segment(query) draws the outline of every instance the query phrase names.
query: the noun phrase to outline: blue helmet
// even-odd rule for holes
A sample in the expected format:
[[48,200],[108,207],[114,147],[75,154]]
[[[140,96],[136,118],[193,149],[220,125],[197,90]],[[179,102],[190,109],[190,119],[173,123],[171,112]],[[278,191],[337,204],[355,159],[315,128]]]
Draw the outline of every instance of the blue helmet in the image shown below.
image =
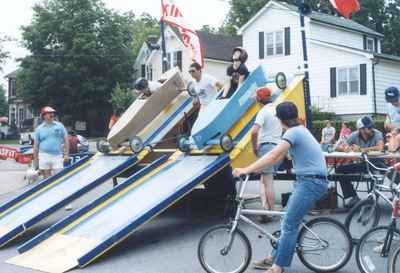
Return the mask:
[[397,87],[392,86],[392,87],[387,88],[385,91],[385,97],[386,101],[390,103],[394,102],[398,102],[399,101],[400,93]]
[[134,88],[137,90],[142,91],[148,87],[148,80],[144,78],[138,78],[135,83]]

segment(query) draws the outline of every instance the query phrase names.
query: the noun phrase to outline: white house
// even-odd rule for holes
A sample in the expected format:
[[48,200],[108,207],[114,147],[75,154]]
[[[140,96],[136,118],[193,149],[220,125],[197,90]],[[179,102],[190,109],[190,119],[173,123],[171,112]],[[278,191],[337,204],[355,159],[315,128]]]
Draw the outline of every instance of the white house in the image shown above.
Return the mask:
[[[209,74],[215,76],[218,80],[223,81],[226,76],[226,71],[227,67],[231,62],[231,55],[234,47],[241,46],[242,42],[241,37],[237,36],[233,37],[229,36],[209,33],[201,31],[197,31],[204,51],[204,71]],[[189,48],[185,47],[177,30],[170,27],[166,27],[165,34],[167,58],[168,62],[168,68],[178,66],[181,70],[185,79],[191,79],[191,78],[188,72],[189,67],[192,62]],[[135,64],[136,72],[135,77],[145,77],[149,79],[158,79],[162,73],[162,54],[161,50],[151,50],[145,42],[140,51]],[[159,39],[157,44],[161,45],[161,40]]]
[[[364,114],[383,114],[387,111],[384,96],[385,88],[392,85],[400,86],[400,57],[380,53],[383,35],[353,21],[340,17],[317,12],[313,12],[305,18],[310,74],[311,99],[313,104],[325,111],[332,111],[342,116],[358,116]],[[272,75],[282,71],[289,75],[303,71],[303,52],[298,7],[282,2],[271,0],[252,18],[239,30],[243,40],[243,47],[248,50],[249,56],[248,64],[251,69],[262,63],[268,74]]]

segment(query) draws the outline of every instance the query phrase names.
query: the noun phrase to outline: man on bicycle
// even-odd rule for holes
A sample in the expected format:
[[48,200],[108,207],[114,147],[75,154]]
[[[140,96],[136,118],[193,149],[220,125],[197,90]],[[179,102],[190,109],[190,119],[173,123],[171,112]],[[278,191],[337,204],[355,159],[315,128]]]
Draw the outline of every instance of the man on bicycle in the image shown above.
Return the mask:
[[262,261],[266,268],[270,268],[264,273],[282,273],[285,267],[289,267],[292,261],[296,246],[300,224],[305,215],[313,208],[316,202],[327,192],[328,184],[325,157],[318,142],[307,129],[299,123],[298,116],[298,108],[291,102],[283,102],[276,107],[276,114],[280,121],[285,132],[280,143],[271,151],[247,167],[234,169],[233,175],[237,177],[261,171],[276,164],[286,156],[288,152],[292,155],[296,177],[295,188],[289,200],[287,207],[287,212],[284,217],[281,227],[281,235],[277,249]]

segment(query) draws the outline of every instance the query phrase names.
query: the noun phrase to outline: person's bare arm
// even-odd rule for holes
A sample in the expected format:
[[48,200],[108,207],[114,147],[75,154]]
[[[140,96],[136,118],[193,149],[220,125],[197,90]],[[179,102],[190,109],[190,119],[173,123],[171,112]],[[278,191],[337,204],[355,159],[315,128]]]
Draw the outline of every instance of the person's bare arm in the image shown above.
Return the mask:
[[361,148],[359,149],[363,152],[376,151],[383,151],[384,149],[384,142],[385,141],[382,140],[378,141],[377,145],[365,148]]
[[399,149],[400,145],[400,134],[390,133],[388,134],[389,138],[388,147],[389,152],[395,152]]
[[229,91],[231,87],[231,80],[229,76],[226,80],[226,81],[223,88],[224,88],[223,95],[222,93],[222,98],[225,98],[228,94]]
[[215,87],[217,92],[223,88],[224,86],[221,82],[217,81],[215,84]]
[[290,144],[287,141],[283,140],[270,152],[252,164],[244,168],[238,168],[234,169],[233,174],[236,178],[242,175],[246,175],[257,172],[261,171],[265,168],[271,166],[273,166],[285,157],[288,152],[290,148]]
[[65,161],[69,160],[69,145],[68,136],[69,135],[65,134],[64,139],[64,159]]
[[253,151],[254,154],[257,155],[258,145],[258,138],[260,127],[258,124],[254,124],[252,128],[251,135],[251,140]]
[[39,160],[38,156],[39,152],[39,144],[37,140],[37,139],[36,137],[34,141],[33,152],[33,161],[34,167],[36,170],[39,166]]

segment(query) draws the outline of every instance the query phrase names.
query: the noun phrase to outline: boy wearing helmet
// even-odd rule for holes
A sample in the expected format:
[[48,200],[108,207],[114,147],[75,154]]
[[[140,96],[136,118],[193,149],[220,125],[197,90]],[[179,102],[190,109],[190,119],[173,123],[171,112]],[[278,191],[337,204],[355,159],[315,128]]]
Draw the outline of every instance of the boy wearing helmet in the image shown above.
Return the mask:
[[[355,152],[383,151],[384,147],[384,142],[382,133],[374,128],[374,124],[372,119],[368,116],[364,116],[357,121],[357,127],[358,131],[352,133],[345,143],[341,146],[336,149],[344,152],[354,151]],[[346,206],[349,208],[353,206],[360,200],[350,180],[346,178],[341,178],[340,184],[343,192],[344,199],[350,199]],[[362,173],[366,171],[365,163],[352,163],[340,166],[336,170],[337,173],[347,174]],[[382,161],[373,161],[378,166],[384,166]]]
[[159,82],[153,81],[148,81],[148,80],[144,78],[140,78],[136,80],[135,85],[134,87],[138,95],[138,99],[145,99],[149,97],[154,93],[160,90],[160,87],[163,85]]
[[[252,129],[251,138],[253,150],[254,154],[259,158],[263,156],[275,148],[276,145],[281,141],[282,129],[280,121],[276,116],[276,112],[275,107],[271,104],[272,100],[272,91],[267,87],[263,87],[256,90],[256,100],[264,106],[258,113]],[[273,182],[273,176],[275,172],[275,167],[273,166],[264,169],[261,173],[260,186],[260,197],[262,202],[262,206],[266,209],[275,210],[275,196]],[[269,220],[267,216],[260,216],[260,222],[266,222]]]
[[400,93],[397,87],[390,87],[385,90],[385,98],[388,103],[387,115],[385,123],[385,128],[389,131],[391,131],[396,128],[400,128]]
[[45,178],[49,177],[53,171],[57,171],[63,169],[63,161],[69,161],[69,146],[68,135],[65,128],[62,123],[54,120],[56,111],[52,108],[47,106],[42,108],[41,114],[43,121],[36,129],[34,135],[34,161],[37,167],[38,167]]
[[238,88],[245,80],[249,76],[249,71],[246,66],[245,63],[248,57],[247,53],[244,49],[240,47],[236,47],[233,51],[232,56],[232,63],[227,69],[227,75],[228,77],[224,86],[224,91],[221,98],[230,98]]

